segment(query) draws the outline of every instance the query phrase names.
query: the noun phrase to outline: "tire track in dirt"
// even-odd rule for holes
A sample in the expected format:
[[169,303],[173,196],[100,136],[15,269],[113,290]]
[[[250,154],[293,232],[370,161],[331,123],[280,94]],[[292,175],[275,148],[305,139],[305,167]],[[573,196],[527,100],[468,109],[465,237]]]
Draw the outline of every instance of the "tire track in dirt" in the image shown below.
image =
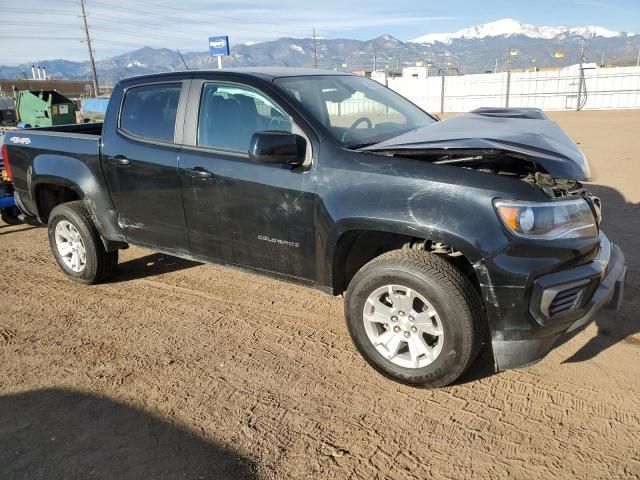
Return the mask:
[[[555,381],[530,372],[512,372],[435,392],[415,390],[393,384],[374,374],[354,352],[343,325],[341,302],[307,289],[207,266],[142,279],[87,288],[70,284],[61,277],[43,250],[30,257],[17,249],[12,282],[0,280],[0,288],[11,291],[16,282],[42,299],[25,306],[17,292],[11,294],[11,318],[27,318],[21,331],[32,341],[37,364],[51,363],[61,380],[126,397],[188,425],[199,427],[210,438],[237,446],[265,464],[264,476],[277,476],[285,471],[336,477],[370,478],[382,472],[393,478],[423,478],[429,474],[450,478],[479,473],[505,479],[508,472],[535,472],[546,478],[560,473],[567,463],[602,465],[615,474],[626,460],[615,445],[620,441],[637,442],[638,415],[632,410],[621,410],[607,404],[608,396],[597,389]],[[50,312],[57,311],[56,319],[43,326],[42,320]],[[126,257],[146,254],[139,250],[128,252]],[[287,291],[273,301],[273,292]],[[465,452],[452,459],[452,452]]]
[[[0,231],[2,309],[0,313],[0,395],[52,387],[66,387],[113,398],[189,428],[211,442],[229,446],[256,462],[261,478],[530,478],[640,478],[640,396],[638,331],[617,327],[636,324],[640,315],[639,278],[640,255],[636,254],[638,197],[633,163],[635,143],[631,138],[640,124],[638,112],[582,112],[573,118],[559,114],[607,182],[597,195],[605,195],[605,228],[611,239],[620,243],[627,257],[630,281],[623,311],[605,314],[609,320],[609,339],[628,336],[584,362],[562,364],[597,333],[593,325],[553,352],[540,365],[434,391],[416,390],[395,384],[375,374],[356,353],[348,337],[342,316],[342,302],[305,288],[211,266],[185,268],[159,274],[145,264],[121,266],[119,282],[93,287],[80,287],[65,280],[54,265],[44,231],[4,226]],[[146,257],[148,252],[135,248],[122,252],[121,263]],[[624,168],[609,168],[613,157]],[[611,125],[603,142],[602,124]]]

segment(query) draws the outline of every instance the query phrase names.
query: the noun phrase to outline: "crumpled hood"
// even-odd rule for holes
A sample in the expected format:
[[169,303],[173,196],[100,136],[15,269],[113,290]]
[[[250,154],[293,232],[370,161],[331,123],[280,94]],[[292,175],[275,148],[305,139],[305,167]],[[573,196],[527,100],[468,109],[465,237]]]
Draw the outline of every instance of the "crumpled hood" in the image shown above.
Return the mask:
[[461,149],[500,150],[525,155],[533,161],[553,177],[571,180],[586,181],[591,179],[591,171],[586,158],[576,144],[556,123],[552,121],[539,109],[519,108],[504,109],[482,108],[454,118],[432,124],[368,147],[361,150],[375,152],[413,150],[446,150]]

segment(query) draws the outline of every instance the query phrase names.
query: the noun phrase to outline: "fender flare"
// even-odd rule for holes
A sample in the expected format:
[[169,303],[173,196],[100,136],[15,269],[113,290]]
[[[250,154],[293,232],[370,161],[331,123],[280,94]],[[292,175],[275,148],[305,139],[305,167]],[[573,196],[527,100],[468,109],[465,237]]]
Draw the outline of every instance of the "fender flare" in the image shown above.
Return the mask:
[[[33,165],[27,172],[27,182],[30,196],[33,200],[35,209],[39,210],[37,195],[38,186],[46,184],[60,186],[74,191],[85,204],[91,216],[93,222],[108,251],[114,249],[114,245],[120,245],[126,242],[123,232],[117,223],[117,215],[109,197],[104,195],[104,186],[100,186],[101,172],[93,172],[90,167],[80,160],[69,156],[50,154],[41,154],[34,158]],[[41,212],[36,211],[37,216],[41,221]]]
[[324,266],[325,270],[323,281],[332,288],[334,287],[334,262],[340,240],[344,235],[354,231],[371,231],[388,233],[430,240],[437,242],[442,242],[461,252],[474,267],[476,263],[481,262],[483,258],[481,250],[468,239],[442,228],[419,226],[406,222],[381,219],[356,217],[340,220],[334,224],[327,237],[327,247],[325,251]]

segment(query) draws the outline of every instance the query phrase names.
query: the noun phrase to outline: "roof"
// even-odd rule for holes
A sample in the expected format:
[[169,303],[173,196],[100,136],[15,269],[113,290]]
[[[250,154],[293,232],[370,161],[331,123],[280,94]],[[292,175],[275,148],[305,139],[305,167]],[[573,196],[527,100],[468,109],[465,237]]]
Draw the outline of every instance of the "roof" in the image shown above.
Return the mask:
[[244,74],[252,76],[258,76],[276,78],[282,77],[305,76],[330,75],[350,75],[349,73],[345,72],[330,70],[310,68],[275,67],[247,67],[245,68],[234,68],[218,70],[205,70],[208,72],[230,72]]
[[269,79],[285,77],[311,76],[326,75],[346,76],[351,74],[346,72],[309,68],[268,67],[246,67],[244,68],[203,69],[185,71],[187,70],[168,72],[162,72],[133,77],[129,77],[125,79],[127,81],[142,78],[151,78],[161,76],[183,75],[186,73],[218,73],[223,74],[228,73]]

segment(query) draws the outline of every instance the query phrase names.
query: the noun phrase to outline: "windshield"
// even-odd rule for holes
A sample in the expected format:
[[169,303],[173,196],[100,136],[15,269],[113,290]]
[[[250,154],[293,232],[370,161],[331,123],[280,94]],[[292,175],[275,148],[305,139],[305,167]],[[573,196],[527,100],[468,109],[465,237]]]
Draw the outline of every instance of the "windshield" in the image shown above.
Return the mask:
[[320,76],[286,77],[275,80],[276,84],[302,105],[314,116],[317,121],[324,125],[336,141],[348,148],[359,148],[380,142],[434,122],[433,118],[403,97],[375,81],[363,77],[334,75]]

